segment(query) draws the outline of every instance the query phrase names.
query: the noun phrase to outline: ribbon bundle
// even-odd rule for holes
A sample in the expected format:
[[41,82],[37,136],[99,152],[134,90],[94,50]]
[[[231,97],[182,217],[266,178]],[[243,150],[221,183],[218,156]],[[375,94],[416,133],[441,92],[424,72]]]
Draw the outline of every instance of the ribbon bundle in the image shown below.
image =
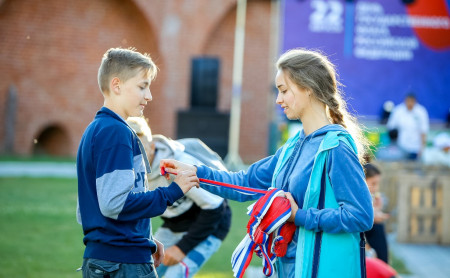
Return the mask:
[[282,257],[286,254],[287,246],[292,239],[294,233],[296,228],[294,224],[286,221],[291,216],[291,209],[289,201],[284,196],[284,192],[279,189],[272,189],[249,208],[250,219],[247,226],[247,233],[233,253],[231,261],[235,277],[242,278],[252,258],[253,252],[263,259],[262,263],[264,275],[270,277],[274,272],[274,264],[277,257]]

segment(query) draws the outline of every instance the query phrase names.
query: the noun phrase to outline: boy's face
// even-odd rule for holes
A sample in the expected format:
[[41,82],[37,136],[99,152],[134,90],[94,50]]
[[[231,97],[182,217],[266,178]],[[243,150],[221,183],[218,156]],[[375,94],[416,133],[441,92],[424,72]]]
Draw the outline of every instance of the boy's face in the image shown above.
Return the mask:
[[144,71],[139,71],[135,76],[129,79],[124,82],[119,82],[119,98],[120,107],[118,112],[125,120],[129,117],[138,117],[143,115],[144,108],[145,108],[148,102],[152,100],[152,96],[150,91],[150,87],[151,81],[149,74]]

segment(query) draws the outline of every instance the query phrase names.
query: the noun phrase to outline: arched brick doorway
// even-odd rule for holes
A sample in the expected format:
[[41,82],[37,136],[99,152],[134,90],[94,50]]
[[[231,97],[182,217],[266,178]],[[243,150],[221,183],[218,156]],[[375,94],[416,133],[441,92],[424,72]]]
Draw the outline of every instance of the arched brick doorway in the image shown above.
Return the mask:
[[41,155],[62,156],[66,156],[70,155],[70,139],[65,129],[59,125],[49,125],[42,130],[38,135],[34,141],[33,152],[34,155]]
[[[82,133],[104,102],[97,84],[97,72],[103,53],[111,47],[135,47],[141,52],[150,53],[160,67],[162,62],[159,55],[157,37],[148,19],[133,0],[63,1],[53,0],[41,1],[25,0],[19,1],[8,0],[0,2],[0,33],[2,37],[0,44],[0,111],[4,111],[5,100],[9,85],[14,84],[17,89],[17,116],[15,122],[14,153],[28,155],[34,152],[33,141],[40,128],[58,121],[60,128],[65,129],[70,140],[69,147],[71,155],[75,155]],[[4,125],[0,123],[0,142],[4,137]],[[154,83],[152,89],[157,92],[161,83]]]

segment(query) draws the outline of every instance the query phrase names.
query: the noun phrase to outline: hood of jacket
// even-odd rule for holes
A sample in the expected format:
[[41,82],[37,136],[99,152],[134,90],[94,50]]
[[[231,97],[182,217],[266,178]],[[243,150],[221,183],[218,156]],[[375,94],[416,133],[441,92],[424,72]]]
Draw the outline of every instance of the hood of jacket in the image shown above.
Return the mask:
[[337,131],[348,132],[343,126],[336,124],[331,124],[324,126],[316,130],[310,134],[309,135],[305,135],[304,130],[298,131],[300,132],[299,136],[302,140],[304,137],[304,139],[309,141],[322,140],[324,135],[329,132],[332,131]]

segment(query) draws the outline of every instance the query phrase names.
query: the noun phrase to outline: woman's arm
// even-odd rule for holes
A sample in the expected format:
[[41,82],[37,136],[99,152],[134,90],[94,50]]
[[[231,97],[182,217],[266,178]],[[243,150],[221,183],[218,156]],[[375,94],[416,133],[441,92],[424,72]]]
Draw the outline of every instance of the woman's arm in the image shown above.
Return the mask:
[[308,230],[323,231],[330,233],[349,232],[360,232],[369,230],[372,226],[374,216],[371,197],[365,179],[364,172],[356,154],[343,142],[339,146],[331,150],[328,159],[328,173],[336,200],[340,207],[334,209],[328,208],[320,210],[314,208],[310,208],[306,210],[299,209],[296,214],[295,221],[296,225],[303,226]]
[[[247,171],[232,172],[216,170],[205,166],[198,166],[188,165],[172,160],[161,160],[161,166],[166,168],[167,171],[172,172],[182,171],[195,169],[198,177],[200,178],[252,188],[263,189],[267,189],[271,186],[273,173],[281,151],[281,149],[279,149],[276,154],[260,160],[249,167]],[[258,194],[254,194],[248,195],[226,187],[208,185],[201,182],[201,187],[210,192],[225,198],[242,202],[257,199],[262,195]]]

